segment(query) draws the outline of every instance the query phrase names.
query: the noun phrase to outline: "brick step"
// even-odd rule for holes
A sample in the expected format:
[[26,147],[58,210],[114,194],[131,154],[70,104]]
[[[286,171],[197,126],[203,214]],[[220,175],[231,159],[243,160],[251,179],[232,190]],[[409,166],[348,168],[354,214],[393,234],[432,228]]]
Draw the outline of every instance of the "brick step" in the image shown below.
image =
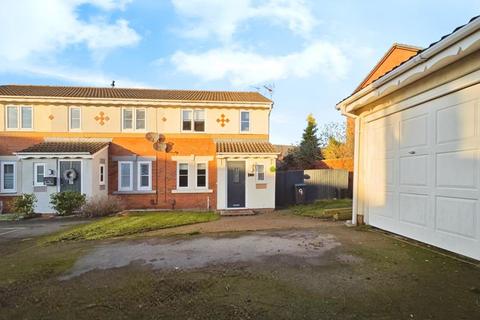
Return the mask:
[[221,216],[246,216],[257,215],[255,214],[257,213],[252,210],[221,210],[220,213]]

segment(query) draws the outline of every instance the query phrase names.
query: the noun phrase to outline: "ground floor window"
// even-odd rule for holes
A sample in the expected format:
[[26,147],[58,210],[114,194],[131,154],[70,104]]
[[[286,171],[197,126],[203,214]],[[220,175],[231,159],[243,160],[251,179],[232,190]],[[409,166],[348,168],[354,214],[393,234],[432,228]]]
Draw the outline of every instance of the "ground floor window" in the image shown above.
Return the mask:
[[118,183],[119,183],[118,188],[119,191],[147,191],[152,190],[152,161],[119,161],[119,169],[118,174],[119,178]]
[[44,186],[44,179],[45,175],[46,167],[45,163],[34,163],[34,186]]
[[197,163],[197,169],[196,178],[197,184],[195,185],[199,188],[205,188],[207,185],[207,164],[205,163]]
[[259,181],[265,181],[265,168],[263,164],[258,164],[255,166],[256,172],[256,180]]
[[133,190],[133,162],[121,161],[119,163],[119,185],[118,187],[119,191],[129,191]]
[[152,168],[151,162],[143,161],[139,162],[138,163],[138,189],[141,190],[151,190],[151,186]]
[[1,162],[0,169],[0,174],[1,186],[0,191],[5,193],[12,192],[16,192],[16,163],[14,162]]
[[188,188],[189,184],[188,182],[189,178],[189,164],[187,163],[179,163],[178,166],[178,187],[181,188]]
[[99,167],[99,185],[105,185],[105,164],[100,164]]

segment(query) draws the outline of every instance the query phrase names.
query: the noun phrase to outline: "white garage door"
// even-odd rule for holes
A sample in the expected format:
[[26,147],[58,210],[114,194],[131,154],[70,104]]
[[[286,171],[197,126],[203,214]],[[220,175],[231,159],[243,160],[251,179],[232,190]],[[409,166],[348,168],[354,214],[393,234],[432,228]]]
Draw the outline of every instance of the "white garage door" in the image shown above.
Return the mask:
[[374,226],[480,260],[480,112],[479,108],[480,84],[426,103],[421,105],[368,123],[366,133],[366,187],[367,222]]

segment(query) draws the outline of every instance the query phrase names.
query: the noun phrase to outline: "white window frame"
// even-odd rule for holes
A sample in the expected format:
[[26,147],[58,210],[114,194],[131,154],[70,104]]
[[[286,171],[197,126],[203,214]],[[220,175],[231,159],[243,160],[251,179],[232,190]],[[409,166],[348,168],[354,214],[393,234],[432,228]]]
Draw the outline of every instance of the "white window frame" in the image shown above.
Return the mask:
[[[137,161],[137,189],[140,190],[144,191],[148,191],[152,190],[152,162],[150,161]],[[140,171],[141,165],[142,165],[146,164],[148,165],[148,186],[141,186],[141,169]]]
[[[181,124],[181,131],[184,132],[194,132],[193,129],[193,109],[181,109],[181,118],[180,116]],[[190,122],[191,129],[189,130],[187,130],[183,128],[184,118],[184,112],[187,111],[191,113],[191,117]]]
[[[190,177],[191,175],[190,164],[189,162],[185,162],[179,161],[181,162],[177,162],[177,189],[185,190],[190,188]],[[183,165],[181,164],[186,164],[187,166],[187,186],[180,186],[180,165]]]
[[[263,164],[255,164],[255,178],[257,182],[264,182],[266,181],[265,165]],[[260,179],[259,176],[260,171],[259,173],[258,167],[263,167],[263,179]]]
[[105,180],[106,170],[106,165],[104,164],[99,164],[99,185],[101,185],[101,186],[106,184]]
[[[81,107],[73,106],[71,107],[69,107],[69,116],[68,120],[69,124],[69,131],[81,131],[82,125],[82,109]],[[77,128],[73,128],[72,125],[72,110],[74,109],[78,109],[79,111],[79,127]]]
[[[5,110],[5,126],[6,130],[15,131],[33,131],[34,117],[34,109],[32,106],[26,105],[6,105]],[[9,127],[8,109],[10,109],[11,108],[15,108],[17,113],[17,122],[15,127]],[[31,111],[31,119],[30,126],[29,128],[25,127],[22,126],[23,110],[26,109],[30,109]]]
[[[16,193],[17,185],[17,165],[15,161],[3,161],[5,162],[0,162],[0,181],[1,185],[0,186],[0,192],[5,193]],[[5,173],[4,168],[5,165],[9,165],[12,164],[13,166],[13,172],[14,176],[13,183],[13,189],[5,189],[4,186],[4,177]]]
[[[195,188],[198,189],[208,189],[209,185],[208,180],[208,162],[205,161],[195,162]],[[204,164],[205,166],[205,186],[198,186],[198,165],[200,164]]]
[[[201,134],[207,132],[207,110],[205,109],[181,109],[181,125],[181,131],[184,132],[189,132]],[[204,115],[204,120],[203,118],[204,124],[204,130],[202,131],[196,131],[195,128],[195,112],[198,111],[203,111]],[[184,115],[183,116],[184,111],[192,112],[191,113],[191,117],[190,122],[191,128],[192,129],[188,130],[183,129]]]
[[[148,119],[147,112],[147,108],[126,107],[122,107],[121,110],[121,127],[123,132],[135,132],[133,131],[140,132],[146,132],[147,130]],[[137,128],[137,122],[136,124],[137,116],[137,110],[143,110],[145,114],[145,120],[144,118],[145,124],[145,128]],[[126,110],[131,110],[132,112],[132,127],[130,128],[125,128],[124,125],[124,111]]]
[[[145,108],[134,108],[134,125],[135,131],[146,131],[147,127],[147,109]],[[143,110],[145,116],[144,119],[144,128],[140,128],[140,130],[137,126],[137,111],[142,110]]]
[[[118,191],[133,191],[133,162],[131,161],[119,161],[118,164]],[[122,177],[122,172],[121,167],[122,169],[122,164],[128,164],[130,168],[130,183],[128,187],[122,187],[121,181]]]
[[[251,132],[252,119],[251,115],[253,114],[248,110],[240,110],[239,117],[239,128],[241,133],[247,133]],[[247,113],[249,114],[249,118],[248,125],[249,123],[248,130],[242,130],[242,113]]]
[[37,181],[38,167],[43,167],[43,175],[45,178],[46,172],[46,163],[34,163],[34,174],[33,185],[36,187],[46,186],[45,185],[43,181],[41,183]]
[[[135,108],[131,107],[122,107],[121,110],[121,125],[122,131],[124,131],[129,132],[134,131],[135,125]],[[124,125],[124,114],[125,110],[131,110],[132,112],[132,127],[130,128],[125,128]]]

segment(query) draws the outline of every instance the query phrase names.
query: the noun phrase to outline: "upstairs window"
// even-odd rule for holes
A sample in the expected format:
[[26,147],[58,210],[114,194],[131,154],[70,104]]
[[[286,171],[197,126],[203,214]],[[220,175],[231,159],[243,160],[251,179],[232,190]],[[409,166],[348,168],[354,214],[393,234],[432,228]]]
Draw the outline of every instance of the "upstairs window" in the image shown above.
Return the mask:
[[204,132],[205,130],[205,111],[203,110],[195,110],[194,113],[194,131],[199,132]]
[[182,130],[185,131],[191,131],[192,129],[192,111],[190,110],[183,110],[182,113]]
[[81,109],[78,107],[71,107],[70,110],[70,130],[80,130],[81,122]]
[[178,187],[181,188],[188,188],[188,183],[189,167],[188,163],[179,163],[178,168]]
[[6,125],[7,129],[20,129],[27,130],[33,128],[33,110],[31,106],[7,106],[6,111]]
[[135,129],[138,130],[145,130],[146,128],[146,109],[135,109]]
[[250,130],[250,112],[248,111],[241,111],[240,114],[240,126],[241,132],[249,132]]
[[1,185],[0,190],[1,192],[10,193],[16,192],[16,163],[14,162],[2,162],[0,166],[0,177]]
[[125,130],[133,130],[133,109],[131,108],[124,108],[122,111],[122,129]]
[[44,186],[44,179],[45,175],[46,167],[45,163],[34,163],[34,186]]
[[205,110],[182,110],[182,131],[186,131],[203,132],[205,131]]

